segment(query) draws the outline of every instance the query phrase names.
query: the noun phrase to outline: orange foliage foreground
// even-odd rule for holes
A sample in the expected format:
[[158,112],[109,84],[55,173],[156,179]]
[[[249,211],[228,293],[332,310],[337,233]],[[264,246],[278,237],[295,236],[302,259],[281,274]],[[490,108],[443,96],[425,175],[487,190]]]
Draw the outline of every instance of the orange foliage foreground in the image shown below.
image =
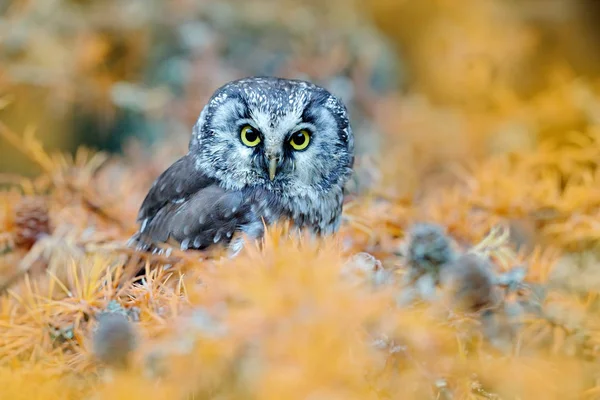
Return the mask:
[[[321,241],[289,235],[284,226],[272,228],[261,246],[249,247],[236,259],[173,249],[164,255],[136,254],[124,245],[135,229],[135,214],[148,185],[170,161],[163,151],[128,151],[122,160],[80,150],[74,158],[47,154],[29,131],[22,138],[0,123],[0,135],[39,165],[43,172],[35,179],[0,175],[8,189],[0,194],[1,268],[4,293],[0,300],[0,398],[5,399],[279,399],[490,398],[555,399],[600,397],[599,372],[600,326],[595,247],[598,242],[600,136],[594,122],[596,98],[574,105],[569,94],[574,87],[566,84],[545,98],[564,111],[563,118],[584,121],[577,132],[541,138],[536,149],[497,155],[458,170],[445,184],[427,184],[411,189],[399,182],[418,182],[427,169],[408,157],[380,173],[382,188],[356,195],[346,206],[344,226],[338,236]],[[507,105],[506,109],[528,109],[527,115],[541,123],[553,124],[558,117],[536,102]],[[415,115],[424,134],[429,129],[426,109]],[[133,278],[139,267],[147,271],[143,280]],[[408,153],[418,150],[415,143],[400,146]]]

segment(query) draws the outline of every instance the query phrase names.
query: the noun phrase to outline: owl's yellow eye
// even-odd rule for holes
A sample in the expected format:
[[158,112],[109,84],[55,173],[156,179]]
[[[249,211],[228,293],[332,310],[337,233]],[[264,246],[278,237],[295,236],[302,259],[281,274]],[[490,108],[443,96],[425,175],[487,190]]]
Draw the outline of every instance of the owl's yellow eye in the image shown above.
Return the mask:
[[298,151],[306,149],[310,141],[310,135],[308,131],[306,130],[301,130],[297,132],[296,132],[291,136],[290,141],[290,145],[291,145],[293,149],[298,150]]
[[253,127],[249,125],[245,125],[241,130],[240,135],[241,140],[243,144],[249,147],[254,147],[258,145],[261,141],[258,131],[253,128]]

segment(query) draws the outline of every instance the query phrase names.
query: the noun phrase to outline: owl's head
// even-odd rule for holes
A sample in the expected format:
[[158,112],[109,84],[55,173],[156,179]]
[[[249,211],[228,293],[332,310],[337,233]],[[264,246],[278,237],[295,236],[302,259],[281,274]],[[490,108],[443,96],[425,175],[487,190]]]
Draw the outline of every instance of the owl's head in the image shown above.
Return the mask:
[[353,136],[345,106],[333,95],[323,88],[304,81],[267,77],[253,77],[230,82],[216,91],[200,115],[190,142],[190,154],[195,157],[197,166],[203,173],[219,180],[222,185],[230,189],[239,189],[250,186],[258,186],[293,196],[298,194],[327,192],[333,187],[342,187],[350,175],[353,164]]

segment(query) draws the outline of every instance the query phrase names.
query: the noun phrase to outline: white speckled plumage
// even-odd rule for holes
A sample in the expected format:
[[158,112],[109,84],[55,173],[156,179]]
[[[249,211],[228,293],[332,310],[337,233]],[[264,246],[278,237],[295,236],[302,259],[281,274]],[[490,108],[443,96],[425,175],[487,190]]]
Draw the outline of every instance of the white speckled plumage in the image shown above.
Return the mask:
[[[260,238],[264,230],[263,222],[270,224],[282,219],[289,219],[297,228],[310,230],[316,234],[330,235],[339,229],[343,199],[343,187],[352,173],[354,142],[345,106],[334,96],[323,88],[304,81],[265,77],[252,77],[231,82],[218,89],[202,111],[194,127],[188,153],[176,162],[157,178],[141,206],[138,219],[142,226],[132,240],[141,248],[147,249],[154,243],[175,239],[183,249],[193,248],[204,249],[217,244],[228,244],[234,254],[243,246],[237,234],[242,232],[253,238]],[[261,134],[261,143],[255,147],[247,147],[240,139],[240,128],[249,124]],[[302,129],[311,133],[309,145],[304,150],[296,151],[289,145],[290,136]],[[269,177],[266,154],[278,154],[277,172],[273,180]]]

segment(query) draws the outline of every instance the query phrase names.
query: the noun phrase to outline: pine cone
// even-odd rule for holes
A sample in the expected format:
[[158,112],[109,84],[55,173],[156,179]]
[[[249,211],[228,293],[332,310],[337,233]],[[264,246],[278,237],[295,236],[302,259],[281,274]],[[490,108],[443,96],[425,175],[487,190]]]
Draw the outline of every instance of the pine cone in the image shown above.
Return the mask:
[[456,257],[454,250],[451,243],[451,239],[447,234],[444,227],[435,224],[427,223],[417,223],[412,226],[409,232],[409,241],[407,255],[407,260],[413,271],[412,272],[415,276],[419,276],[425,273],[430,273],[437,277],[442,267],[454,261]]
[[442,280],[446,287],[452,295],[455,306],[462,308],[471,312],[477,312],[497,306],[500,300],[500,293],[494,285],[494,276],[493,267],[490,261],[478,255],[468,253],[462,255],[453,263],[444,269]]
[[16,205],[14,210],[15,240],[15,246],[28,249],[32,247],[41,235],[51,233],[48,208],[45,199],[38,197],[25,197]]
[[93,337],[93,350],[97,360],[103,363],[107,366],[119,369],[128,367],[131,355],[137,346],[137,337],[136,328],[130,321],[127,316],[120,312],[104,312],[98,315],[98,326]]

